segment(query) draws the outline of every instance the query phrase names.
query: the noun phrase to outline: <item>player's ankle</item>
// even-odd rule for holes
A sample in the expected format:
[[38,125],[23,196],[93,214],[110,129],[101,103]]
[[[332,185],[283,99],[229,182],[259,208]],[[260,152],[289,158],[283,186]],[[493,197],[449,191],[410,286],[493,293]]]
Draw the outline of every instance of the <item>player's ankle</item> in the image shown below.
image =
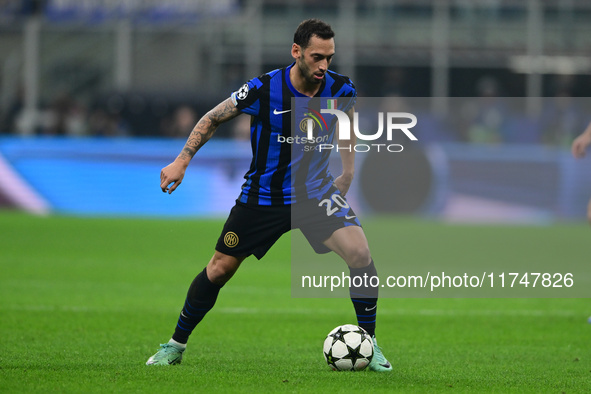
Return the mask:
[[183,349],[183,351],[186,347],[186,343],[181,343],[171,338],[168,342],[170,344],[180,349]]

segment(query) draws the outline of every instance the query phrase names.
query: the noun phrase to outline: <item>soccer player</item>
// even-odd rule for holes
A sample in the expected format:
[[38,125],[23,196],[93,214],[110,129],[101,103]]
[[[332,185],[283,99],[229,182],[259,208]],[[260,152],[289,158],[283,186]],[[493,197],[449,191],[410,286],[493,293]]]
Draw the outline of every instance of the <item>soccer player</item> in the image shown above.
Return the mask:
[[[586,149],[591,145],[591,122],[584,131],[573,141],[571,149],[573,156],[578,159],[585,157],[586,153]],[[591,198],[588,205],[587,218],[591,225]]]
[[[357,91],[349,78],[328,70],[335,53],[334,32],[329,25],[317,19],[302,21],[295,32],[291,52],[295,62],[284,68],[275,70],[251,80],[214,108],[199,120],[178,157],[161,171],[161,190],[170,194],[180,185],[190,161],[197,152],[211,137],[219,125],[232,119],[243,113],[251,116],[251,140],[253,159],[240,195],[231,211],[216,245],[213,256],[203,271],[197,275],[190,286],[172,338],[147,361],[147,365],[167,365],[180,363],[190,334],[214,304],[220,290],[235,273],[244,259],[251,255],[261,259],[281,235],[295,228],[299,228],[317,253],[336,252],[349,266],[351,278],[377,275],[365,235],[357,218],[344,197],[352,182],[354,170],[354,150],[340,150],[343,173],[334,179],[329,171],[326,150],[313,158],[292,157],[292,145],[284,142],[291,136],[291,97],[327,97],[336,99],[351,119]],[[374,342],[374,356],[369,368],[374,371],[391,371],[392,367],[378,346],[375,337],[378,292],[376,288],[350,287],[350,294],[359,324],[371,335]],[[329,210],[319,202],[327,200],[340,202]],[[294,168],[304,169],[296,174]]]

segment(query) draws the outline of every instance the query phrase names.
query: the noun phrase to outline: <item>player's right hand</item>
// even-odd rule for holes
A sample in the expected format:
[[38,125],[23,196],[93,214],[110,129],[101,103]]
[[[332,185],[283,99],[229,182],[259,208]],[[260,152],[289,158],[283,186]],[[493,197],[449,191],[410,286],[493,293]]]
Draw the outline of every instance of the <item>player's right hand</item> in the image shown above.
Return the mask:
[[576,138],[573,142],[571,147],[571,151],[574,157],[578,159],[579,158],[585,157],[587,147],[591,144],[591,140],[585,135],[580,135],[580,136]]
[[168,192],[170,194],[181,184],[185,173],[186,167],[176,161],[161,169],[160,177],[161,181],[160,187],[164,193]]

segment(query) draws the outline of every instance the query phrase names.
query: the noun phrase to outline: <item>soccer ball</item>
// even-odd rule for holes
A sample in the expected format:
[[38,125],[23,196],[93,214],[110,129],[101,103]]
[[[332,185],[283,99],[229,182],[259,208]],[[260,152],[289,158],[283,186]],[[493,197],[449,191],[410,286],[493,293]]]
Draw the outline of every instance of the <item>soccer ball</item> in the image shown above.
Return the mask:
[[328,364],[333,370],[344,371],[359,371],[365,369],[369,364],[373,356],[374,349],[372,340],[368,333],[362,328],[351,324],[346,324],[334,328],[327,336],[324,342],[323,351],[325,359]]

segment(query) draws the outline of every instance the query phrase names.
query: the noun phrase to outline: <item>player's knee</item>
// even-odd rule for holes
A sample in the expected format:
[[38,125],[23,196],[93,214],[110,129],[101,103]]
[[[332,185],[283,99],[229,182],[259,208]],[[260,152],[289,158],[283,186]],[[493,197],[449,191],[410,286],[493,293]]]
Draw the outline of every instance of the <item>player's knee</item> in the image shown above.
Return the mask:
[[207,268],[207,272],[208,278],[211,282],[221,286],[228,282],[237,270],[240,264],[241,260],[237,259],[233,257],[221,254],[216,253],[212,258]]
[[588,221],[591,226],[591,200],[590,200],[588,205],[587,216]]
[[365,267],[370,264],[371,260],[371,256],[369,248],[367,245],[358,245],[351,248],[347,251],[346,261],[349,267],[354,268],[360,268]]

